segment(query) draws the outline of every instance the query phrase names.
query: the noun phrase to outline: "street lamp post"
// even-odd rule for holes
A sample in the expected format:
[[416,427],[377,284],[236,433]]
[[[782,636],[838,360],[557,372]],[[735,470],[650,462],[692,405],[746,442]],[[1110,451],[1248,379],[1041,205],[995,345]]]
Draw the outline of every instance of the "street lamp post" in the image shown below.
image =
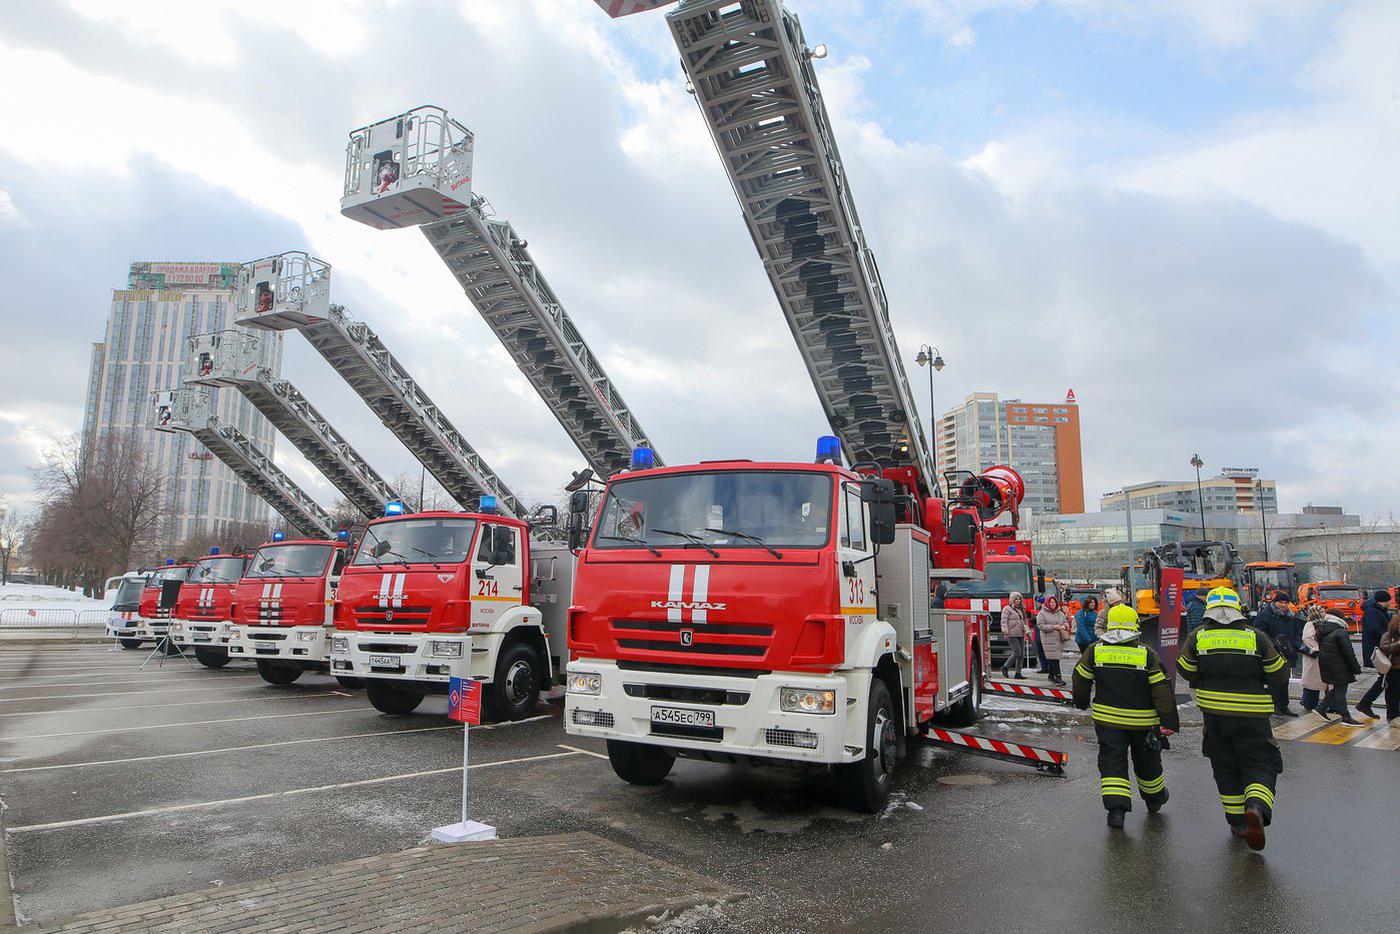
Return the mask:
[[1270,560],[1266,511],[1264,507],[1262,496],[1263,490],[1262,481],[1255,479],[1256,505],[1260,513],[1262,530],[1264,557],[1265,563]]
[[1207,538],[1204,514],[1203,493],[1200,469],[1204,466],[1204,462],[1200,457],[1198,453],[1192,455],[1192,457],[1189,463],[1196,469],[1196,474],[1198,490],[1198,503],[1202,536],[1203,541]]
[[934,397],[934,371],[940,371],[945,366],[945,362],[937,348],[926,344],[920,347],[915,361],[918,366],[928,366],[930,404],[932,460],[936,484],[937,470],[938,418],[936,412]]

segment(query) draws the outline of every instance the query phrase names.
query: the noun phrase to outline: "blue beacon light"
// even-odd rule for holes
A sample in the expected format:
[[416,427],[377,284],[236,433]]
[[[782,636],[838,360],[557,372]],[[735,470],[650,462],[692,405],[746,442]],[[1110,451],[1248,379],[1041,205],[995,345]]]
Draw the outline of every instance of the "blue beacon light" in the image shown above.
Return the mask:
[[497,504],[497,498],[493,495],[484,495],[480,497],[479,507],[479,511],[484,514],[496,514],[498,509]]
[[385,504],[384,511],[384,516],[398,516],[405,514],[405,504],[401,501],[390,501]]
[[839,438],[835,436],[820,436],[817,442],[816,462],[820,463],[829,462],[835,464],[840,464],[841,450]]
[[655,457],[654,450],[648,447],[639,447],[633,450],[630,465],[631,469],[636,470],[652,469],[655,465]]

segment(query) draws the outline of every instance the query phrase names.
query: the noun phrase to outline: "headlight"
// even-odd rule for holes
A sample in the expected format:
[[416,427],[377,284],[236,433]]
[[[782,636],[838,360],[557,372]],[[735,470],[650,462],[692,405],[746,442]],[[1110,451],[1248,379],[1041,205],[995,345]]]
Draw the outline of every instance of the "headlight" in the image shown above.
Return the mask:
[[814,714],[834,714],[836,690],[820,690],[790,687],[782,687],[780,691],[780,705],[783,712]]
[[348,636],[333,636],[331,640],[331,648],[333,652],[340,653],[348,653],[350,649]]
[[429,655],[437,657],[458,658],[462,657],[462,643],[458,641],[445,641],[431,640],[429,643]]
[[316,632],[298,632],[298,641],[307,642],[312,642],[317,640],[320,634]]
[[601,677],[598,673],[580,672],[573,672],[568,675],[568,693],[587,695],[599,695],[601,691]]

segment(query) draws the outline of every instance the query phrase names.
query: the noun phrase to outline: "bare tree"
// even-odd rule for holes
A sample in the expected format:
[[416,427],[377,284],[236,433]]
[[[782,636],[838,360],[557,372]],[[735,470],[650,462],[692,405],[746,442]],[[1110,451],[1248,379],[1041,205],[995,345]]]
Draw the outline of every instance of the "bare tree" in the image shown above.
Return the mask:
[[8,497],[0,494],[0,585],[8,583],[13,562],[19,551],[24,538],[25,524],[18,512],[10,506]]
[[405,472],[397,474],[390,482],[390,486],[399,492],[408,511],[415,512],[439,510],[455,510],[461,507],[432,475],[423,471],[412,473]]

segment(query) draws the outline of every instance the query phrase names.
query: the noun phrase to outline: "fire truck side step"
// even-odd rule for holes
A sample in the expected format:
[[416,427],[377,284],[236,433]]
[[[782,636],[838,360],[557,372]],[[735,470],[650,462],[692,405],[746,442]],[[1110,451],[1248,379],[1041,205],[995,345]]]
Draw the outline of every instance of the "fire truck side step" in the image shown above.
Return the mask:
[[1064,768],[1068,761],[1068,753],[1009,741],[998,740],[970,733],[949,730],[930,726],[920,738],[925,742],[933,745],[964,750],[1010,762],[1027,765],[1044,772],[1057,775],[1064,775]]
[[984,680],[983,687],[986,692],[1003,696],[1016,697],[1031,700],[1039,700],[1068,705],[1073,705],[1073,696],[1070,690],[1048,687],[1043,687],[988,680]]

